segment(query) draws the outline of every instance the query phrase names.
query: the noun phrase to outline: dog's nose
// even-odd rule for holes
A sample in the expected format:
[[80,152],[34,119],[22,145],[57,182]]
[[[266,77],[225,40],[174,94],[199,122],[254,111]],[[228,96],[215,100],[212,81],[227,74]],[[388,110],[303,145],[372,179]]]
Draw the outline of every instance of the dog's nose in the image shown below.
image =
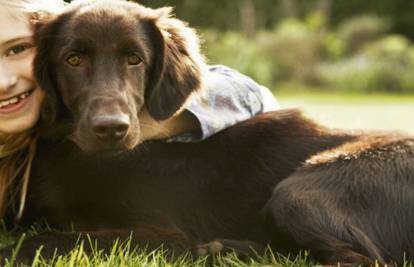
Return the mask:
[[122,114],[116,114],[114,115],[100,115],[92,117],[92,129],[95,135],[100,139],[104,141],[116,141],[121,139],[126,136],[127,133],[130,126],[130,120],[128,115]]

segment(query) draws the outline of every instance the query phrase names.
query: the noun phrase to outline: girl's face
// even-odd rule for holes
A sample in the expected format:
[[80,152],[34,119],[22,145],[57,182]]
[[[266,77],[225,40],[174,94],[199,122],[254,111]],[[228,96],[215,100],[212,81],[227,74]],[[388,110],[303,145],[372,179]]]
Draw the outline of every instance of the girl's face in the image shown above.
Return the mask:
[[34,79],[32,71],[32,62],[35,52],[32,37],[32,29],[28,19],[26,20],[20,17],[11,15],[9,12],[0,10],[0,25],[2,25],[0,31],[0,134],[13,134],[22,132],[29,129],[34,126],[37,121],[39,116],[41,103],[44,96],[43,91],[39,88]]

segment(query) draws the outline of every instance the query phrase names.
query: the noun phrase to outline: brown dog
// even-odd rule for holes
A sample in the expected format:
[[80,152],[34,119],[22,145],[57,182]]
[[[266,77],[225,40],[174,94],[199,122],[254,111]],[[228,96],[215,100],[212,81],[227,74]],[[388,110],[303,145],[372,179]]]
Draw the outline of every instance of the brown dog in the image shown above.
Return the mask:
[[[151,116],[157,120],[163,120],[169,118],[181,108],[190,93],[200,88],[203,69],[203,60],[199,52],[198,40],[194,31],[178,20],[170,17],[170,8],[152,10],[132,3],[108,1],[97,2],[92,4],[86,1],[78,1],[63,15],[46,27],[40,26],[38,56],[36,60],[37,76],[41,79],[49,99],[43,119],[55,122],[54,118],[60,115],[60,123],[64,114],[63,107],[69,108],[71,112],[69,120],[73,127],[71,139],[86,152],[105,148],[109,150],[130,149],[136,146],[140,139],[138,112],[146,106]],[[92,14],[96,9],[105,14],[105,18]],[[59,91],[55,90],[59,83]]]
[[[136,146],[140,139],[138,111],[145,106],[153,117],[159,120],[166,119],[178,112],[190,94],[202,85],[203,67],[195,34],[181,22],[171,17],[165,9],[153,10],[132,3],[102,0],[75,3],[63,14],[41,27],[37,37],[38,55],[35,61],[36,77],[49,98],[43,116],[49,134],[40,140],[38,153],[34,165],[23,222],[29,223],[44,217],[53,227],[64,229],[72,225],[79,232],[43,234],[25,242],[19,255],[20,262],[30,258],[37,247],[42,246],[45,257],[52,255],[56,247],[61,254],[71,249],[81,233],[88,233],[105,249],[109,249],[114,239],[131,236],[134,245],[148,245],[153,248],[163,244],[175,251],[191,250],[201,255],[230,250],[246,255],[269,244],[276,252],[293,253],[303,249],[309,249],[313,256],[324,263],[348,262],[370,264],[374,261],[402,263],[403,258],[413,259],[414,253],[414,138],[401,136],[353,134],[332,132],[305,119],[297,112],[289,110],[264,114],[226,130],[202,142],[194,144],[149,142]],[[10,248],[0,253],[9,256]]]

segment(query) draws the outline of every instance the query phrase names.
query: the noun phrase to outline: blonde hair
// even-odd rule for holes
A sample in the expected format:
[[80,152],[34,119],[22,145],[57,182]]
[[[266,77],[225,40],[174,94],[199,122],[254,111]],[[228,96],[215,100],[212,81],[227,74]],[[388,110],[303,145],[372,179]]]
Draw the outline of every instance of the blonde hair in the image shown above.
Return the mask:
[[64,2],[61,0],[0,0],[0,4],[2,9],[14,16],[27,18],[26,15],[30,15],[34,13],[41,12],[56,14],[60,12],[64,6]]
[[[35,134],[35,130],[32,129],[22,133],[10,135],[0,134],[0,218],[3,217],[8,209],[12,209],[16,220],[20,220],[24,209],[31,168],[32,163],[36,150],[36,142],[37,138]],[[64,6],[64,2],[60,0],[0,0],[0,4],[2,11],[23,20],[30,20],[35,17],[40,13],[56,14],[60,12]]]
[[[0,144],[0,216],[3,217],[7,209],[11,208],[16,216],[16,220],[20,219],[22,215],[25,203],[32,162],[33,160],[36,149],[36,137],[31,131],[24,133],[4,136],[2,139],[3,144]],[[16,199],[18,194],[20,194],[19,205],[17,208],[16,204]],[[20,180],[16,179],[21,176]]]

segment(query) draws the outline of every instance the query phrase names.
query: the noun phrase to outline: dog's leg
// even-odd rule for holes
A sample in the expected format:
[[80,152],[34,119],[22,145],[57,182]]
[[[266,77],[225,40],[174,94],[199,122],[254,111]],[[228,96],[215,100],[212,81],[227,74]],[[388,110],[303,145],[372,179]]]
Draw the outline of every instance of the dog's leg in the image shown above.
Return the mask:
[[253,241],[245,240],[236,240],[222,239],[218,239],[207,243],[197,245],[193,250],[193,254],[197,256],[212,256],[223,255],[229,253],[233,253],[239,257],[240,259],[255,258],[258,256],[263,256],[266,250],[266,246],[262,244]]
[[305,181],[299,179],[295,182],[283,182],[277,186],[265,208],[267,229],[271,236],[271,247],[282,253],[292,253],[293,251],[310,250],[312,256],[317,260],[325,264],[350,263],[354,264],[371,265],[376,261],[380,264],[385,264],[383,257],[380,250],[372,241],[368,233],[356,226],[352,217],[342,210],[338,204],[320,190],[303,190],[303,183],[309,183],[309,179]]

